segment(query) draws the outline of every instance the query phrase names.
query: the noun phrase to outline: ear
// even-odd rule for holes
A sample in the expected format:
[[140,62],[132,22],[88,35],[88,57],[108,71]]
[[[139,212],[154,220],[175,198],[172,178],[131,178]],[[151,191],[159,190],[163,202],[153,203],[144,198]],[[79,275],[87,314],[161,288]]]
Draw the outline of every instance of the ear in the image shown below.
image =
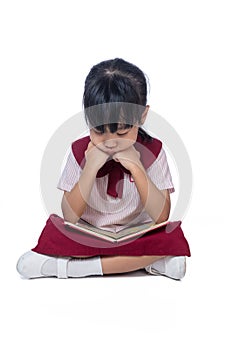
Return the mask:
[[143,125],[147,117],[148,112],[150,107],[149,105],[146,105],[144,112],[142,113],[141,120],[141,125]]

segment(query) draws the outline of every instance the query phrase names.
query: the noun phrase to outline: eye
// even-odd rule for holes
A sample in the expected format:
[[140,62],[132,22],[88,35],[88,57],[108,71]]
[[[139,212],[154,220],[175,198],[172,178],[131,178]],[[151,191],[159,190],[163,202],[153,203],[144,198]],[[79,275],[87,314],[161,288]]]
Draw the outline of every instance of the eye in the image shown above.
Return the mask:
[[130,130],[129,128],[119,128],[117,132],[118,137],[119,136],[122,136],[127,135]]
[[128,132],[127,130],[126,132],[122,133],[117,132],[118,137],[119,136],[123,136],[129,133]]
[[94,133],[99,134],[97,135],[102,135],[104,133],[99,130],[93,128],[92,131],[93,129]]

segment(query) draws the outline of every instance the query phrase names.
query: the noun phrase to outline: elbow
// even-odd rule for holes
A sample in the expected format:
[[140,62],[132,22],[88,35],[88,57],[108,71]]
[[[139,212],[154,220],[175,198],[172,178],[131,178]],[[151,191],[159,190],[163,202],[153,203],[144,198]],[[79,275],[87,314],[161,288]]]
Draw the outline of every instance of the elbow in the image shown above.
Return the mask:
[[76,224],[79,219],[80,218],[75,215],[73,215],[67,214],[63,212],[63,216],[64,220],[65,221],[69,222],[73,224]]
[[160,217],[156,220],[156,224],[159,224],[167,221],[169,217],[169,215],[163,215],[159,216]]
[[170,211],[170,203],[167,203],[167,204],[163,209],[159,216],[157,218],[156,223],[159,224],[164,222],[168,220],[169,219]]

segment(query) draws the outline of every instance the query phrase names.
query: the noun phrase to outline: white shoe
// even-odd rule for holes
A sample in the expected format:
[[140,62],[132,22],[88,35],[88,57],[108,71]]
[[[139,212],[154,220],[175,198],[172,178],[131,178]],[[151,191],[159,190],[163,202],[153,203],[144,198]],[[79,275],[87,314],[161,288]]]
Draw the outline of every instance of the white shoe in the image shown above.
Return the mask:
[[[19,258],[16,268],[20,275],[27,279],[43,277],[47,277],[46,275],[42,274],[42,269],[45,262],[49,259],[54,258],[49,256],[36,253],[32,251],[28,251]],[[57,273],[54,277],[63,278],[68,278],[67,273],[67,264],[69,260],[69,258],[56,258],[57,264]]]
[[145,267],[145,270],[149,273],[155,275],[161,275],[169,277],[178,280],[182,279],[184,277],[186,270],[186,260],[185,256],[167,256],[169,257],[162,258],[151,264]]

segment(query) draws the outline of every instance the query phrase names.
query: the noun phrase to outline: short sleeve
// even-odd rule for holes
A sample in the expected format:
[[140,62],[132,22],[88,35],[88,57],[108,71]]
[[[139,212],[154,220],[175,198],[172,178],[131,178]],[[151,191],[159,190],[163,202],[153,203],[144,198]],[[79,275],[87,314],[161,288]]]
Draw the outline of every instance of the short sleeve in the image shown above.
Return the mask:
[[147,169],[147,173],[151,180],[156,186],[160,190],[168,189],[170,193],[174,192],[175,190],[173,185],[172,178],[167,160],[166,154],[163,148],[162,148],[157,158],[153,164]]
[[75,185],[79,180],[81,173],[81,168],[75,158],[72,151],[71,149],[68,155],[67,160],[58,183],[57,188],[61,190],[70,192]]

